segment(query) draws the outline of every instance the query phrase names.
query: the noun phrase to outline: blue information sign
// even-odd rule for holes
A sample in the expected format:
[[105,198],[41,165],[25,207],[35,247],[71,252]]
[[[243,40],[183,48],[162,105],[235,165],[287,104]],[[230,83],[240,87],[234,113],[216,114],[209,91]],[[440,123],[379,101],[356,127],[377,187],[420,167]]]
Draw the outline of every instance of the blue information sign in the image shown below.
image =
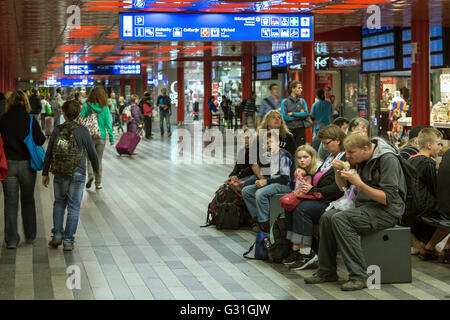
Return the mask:
[[272,67],[278,67],[292,65],[293,63],[293,51],[291,50],[286,51],[273,53],[272,54]]
[[64,64],[64,74],[67,75],[141,75],[141,64]]
[[200,41],[217,40],[248,41],[313,41],[313,19],[312,15],[290,14],[220,14],[210,13],[204,14],[156,13],[120,13],[120,40],[191,40]]
[[67,87],[86,86],[94,86],[94,79],[50,79],[45,81],[45,86],[48,87]]

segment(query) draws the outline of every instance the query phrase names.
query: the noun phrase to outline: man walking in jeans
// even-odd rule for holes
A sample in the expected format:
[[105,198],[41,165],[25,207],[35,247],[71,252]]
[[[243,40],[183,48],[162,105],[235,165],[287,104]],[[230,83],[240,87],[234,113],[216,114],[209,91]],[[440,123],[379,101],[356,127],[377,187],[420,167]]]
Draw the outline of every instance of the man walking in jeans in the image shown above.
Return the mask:
[[[48,187],[49,181],[49,171],[55,174],[54,181],[54,192],[55,198],[53,210],[53,220],[54,226],[52,230],[53,237],[49,244],[50,248],[56,248],[64,241],[64,251],[72,251],[79,218],[79,214],[83,196],[84,186],[86,179],[86,154],[92,165],[97,178],[100,178],[99,163],[94,144],[87,128],[78,124],[74,120],[80,115],[80,108],[78,102],[74,101],[67,101],[62,107],[63,115],[66,122],[59,126],[55,127],[49,143],[43,168],[42,182],[45,187]],[[67,141],[68,137],[63,134],[70,132],[76,142],[76,146],[79,151],[79,156],[70,152]],[[61,174],[66,170],[75,168],[72,175]],[[66,207],[68,212],[65,229],[63,226],[64,218]],[[65,153],[66,149],[70,156],[61,157],[61,153]],[[54,152],[57,156],[53,157]]]
[[349,280],[340,287],[345,291],[361,290],[367,287],[367,264],[361,246],[359,236],[393,227],[404,213],[407,188],[405,179],[399,159],[399,152],[379,137],[371,139],[364,134],[355,133],[346,137],[344,144],[347,159],[356,170],[344,170],[344,163],[340,160],[335,160],[333,164],[336,183],[340,189],[352,185],[356,186],[355,208],[343,211],[334,209],[324,213],[320,220],[319,271],[313,276],[305,279],[305,283],[312,284],[338,281],[336,256],[339,249],[349,274]]
[[170,117],[172,114],[170,98],[167,94],[167,90],[168,89],[164,88],[161,91],[161,95],[159,96],[157,100],[157,104],[160,109],[160,124],[161,136],[165,135],[164,134],[164,118],[166,121],[166,125],[169,137],[171,136]]

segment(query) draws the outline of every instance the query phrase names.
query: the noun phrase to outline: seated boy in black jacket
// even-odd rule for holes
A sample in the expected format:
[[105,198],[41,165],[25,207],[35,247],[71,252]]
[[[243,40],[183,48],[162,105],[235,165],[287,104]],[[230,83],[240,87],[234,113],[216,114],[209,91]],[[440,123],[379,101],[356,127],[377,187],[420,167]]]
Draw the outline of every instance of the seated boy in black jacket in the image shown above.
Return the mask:
[[[441,132],[433,128],[423,128],[418,135],[419,153],[411,156],[408,160],[419,172],[421,181],[423,182],[429,192],[428,211],[430,211],[423,215],[430,216],[437,214],[437,175],[436,162],[432,159],[437,157],[442,148],[441,140],[443,136]],[[436,245],[449,233],[445,229],[441,229],[433,227],[418,220],[414,222],[411,228],[412,246],[411,253],[415,254],[419,253],[419,257],[423,260],[430,260],[437,259],[438,255],[436,251]]]

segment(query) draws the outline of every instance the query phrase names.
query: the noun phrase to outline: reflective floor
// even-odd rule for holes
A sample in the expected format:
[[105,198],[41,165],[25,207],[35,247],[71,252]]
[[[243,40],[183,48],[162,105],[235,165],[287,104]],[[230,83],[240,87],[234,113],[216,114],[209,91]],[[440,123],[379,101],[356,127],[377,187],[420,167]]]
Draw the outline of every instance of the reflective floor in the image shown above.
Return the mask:
[[[423,262],[413,256],[413,282],[409,284],[383,285],[381,290],[366,290],[348,293],[340,291],[339,283],[312,285],[304,285],[303,277],[311,275],[315,270],[292,272],[282,265],[244,259],[242,255],[254,241],[255,236],[250,230],[220,231],[213,228],[199,228],[205,222],[207,206],[216,190],[231,170],[231,166],[207,165],[176,165],[170,159],[170,140],[155,133],[155,140],[140,142],[136,156],[119,158],[113,147],[107,147],[103,161],[103,190],[96,192],[94,188],[85,192],[74,251],[70,253],[46,248],[52,226],[53,186],[48,190],[41,186],[39,174],[36,190],[38,237],[35,244],[29,245],[22,243],[17,250],[6,250],[3,240],[3,216],[0,225],[0,299],[286,299],[450,299],[450,266],[431,262]],[[72,265],[79,266],[81,273],[80,289],[69,290],[66,285],[68,277],[65,270]],[[341,262],[339,275],[346,280],[346,272]],[[3,212],[3,199],[1,199],[0,212]]]

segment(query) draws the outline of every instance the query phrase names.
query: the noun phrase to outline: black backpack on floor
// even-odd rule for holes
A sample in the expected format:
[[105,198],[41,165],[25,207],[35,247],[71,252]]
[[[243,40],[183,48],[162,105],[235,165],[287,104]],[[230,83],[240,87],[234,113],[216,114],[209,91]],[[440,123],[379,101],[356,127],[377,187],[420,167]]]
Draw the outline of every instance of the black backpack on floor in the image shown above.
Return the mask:
[[206,223],[203,227],[207,227],[211,225],[215,225],[217,229],[239,229],[250,224],[251,217],[244,202],[240,186],[232,186],[225,184],[223,187],[216,191],[215,196],[210,204],[209,203],[208,209]]
[[292,250],[292,244],[290,240],[286,239],[288,228],[287,220],[284,213],[281,213],[271,227],[270,232],[270,245],[268,248],[268,255],[269,261],[279,263],[284,259],[288,257]]

